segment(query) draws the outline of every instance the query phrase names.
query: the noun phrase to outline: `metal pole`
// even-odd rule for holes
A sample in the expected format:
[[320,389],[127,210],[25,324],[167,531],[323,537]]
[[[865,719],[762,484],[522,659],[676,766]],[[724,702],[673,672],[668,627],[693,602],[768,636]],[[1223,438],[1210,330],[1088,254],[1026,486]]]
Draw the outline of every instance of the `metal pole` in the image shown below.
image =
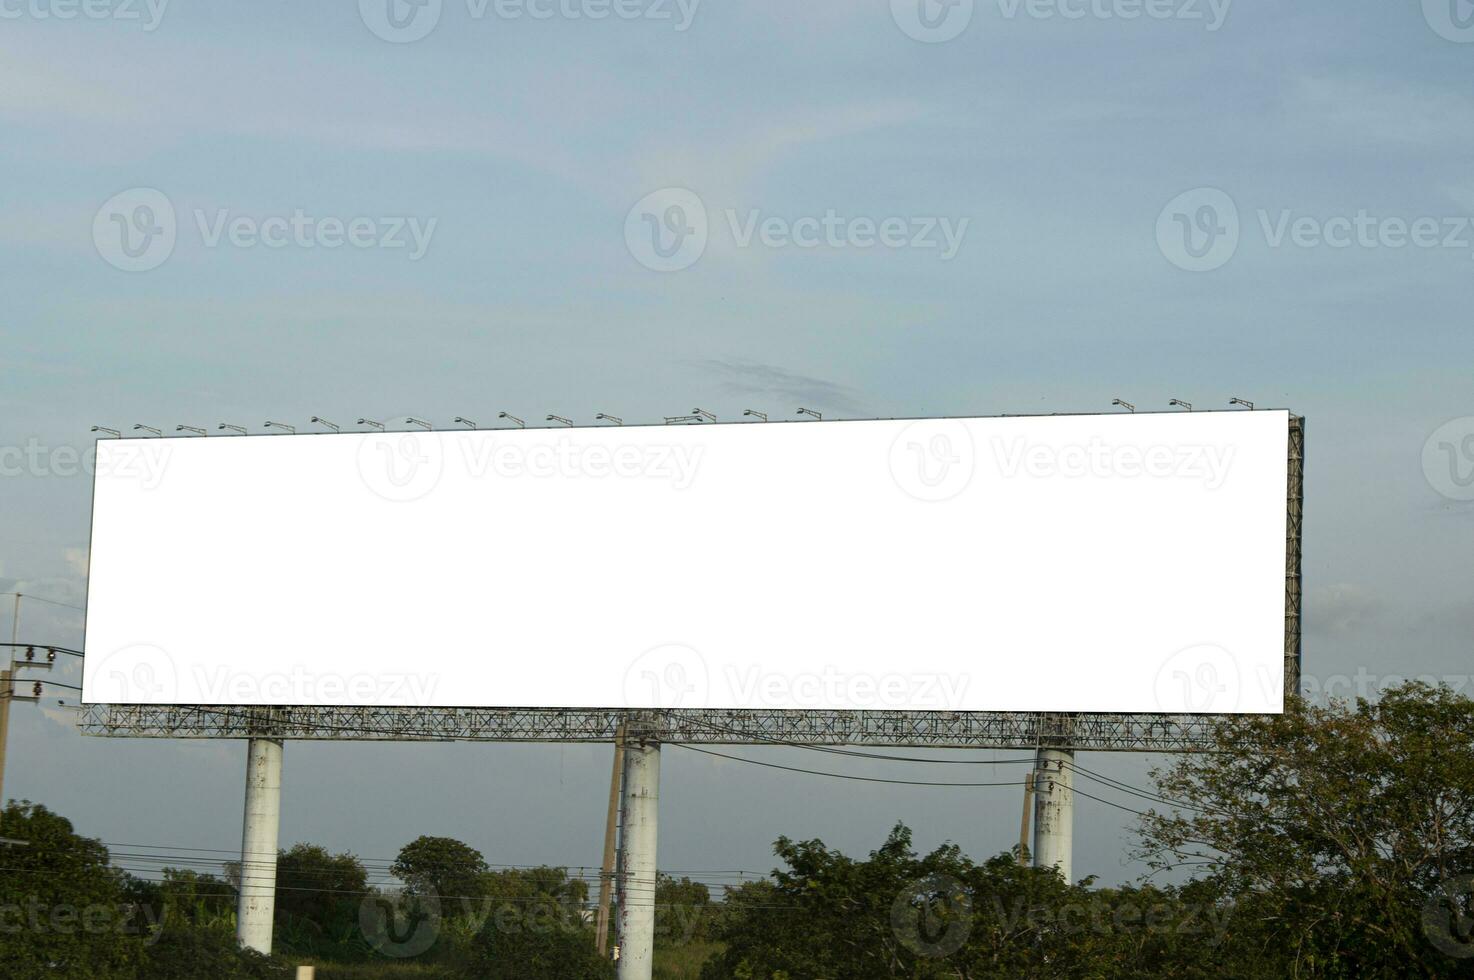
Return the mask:
[[9,661],[6,668],[0,672],[0,811],[5,807],[4,785],[5,765],[8,746],[8,731],[10,711],[14,689],[13,677],[14,673],[14,657],[15,645],[18,641],[18,629],[21,594],[17,592],[14,598],[11,646],[8,653]]
[[1020,867],[1027,867],[1029,863],[1029,835],[1031,811],[1034,801],[1034,774],[1031,772],[1026,775],[1021,820],[1018,861]]
[[614,872],[622,774],[624,759],[624,727],[622,723],[617,730],[613,746],[613,760],[606,823],[596,929],[596,948],[600,956],[606,955],[608,947],[609,915]]
[[637,743],[626,746],[624,776],[624,810],[620,840],[622,860],[618,914],[621,953],[617,963],[617,980],[651,980],[653,971],[659,770],[661,764],[659,743],[643,735]]
[[1035,793],[1034,866],[1038,868],[1055,867],[1067,883],[1072,883],[1073,777],[1070,765],[1075,757],[1072,749],[1039,748],[1037,755],[1034,789]]
[[265,954],[271,954],[281,791],[282,741],[253,737],[249,742],[241,856],[241,873],[237,917],[237,938],[241,945]]

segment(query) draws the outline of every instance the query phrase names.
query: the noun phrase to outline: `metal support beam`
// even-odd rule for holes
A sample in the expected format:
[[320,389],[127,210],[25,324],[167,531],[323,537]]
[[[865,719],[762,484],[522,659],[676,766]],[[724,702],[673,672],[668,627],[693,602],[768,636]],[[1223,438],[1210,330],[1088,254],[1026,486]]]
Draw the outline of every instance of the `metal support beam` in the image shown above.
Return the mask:
[[655,927],[655,892],[657,877],[657,842],[660,748],[658,741],[643,735],[625,746],[624,809],[620,839],[620,863],[618,912],[620,951],[617,967],[617,980],[652,980]]
[[1020,867],[1028,867],[1030,863],[1030,852],[1029,837],[1031,813],[1034,803],[1034,773],[1030,772],[1025,777],[1018,856],[1018,863]]
[[248,748],[237,920],[237,938],[241,945],[270,955],[272,942],[279,827],[283,744],[278,739],[251,738]]
[[5,652],[9,662],[6,669],[0,672],[0,811],[4,808],[6,802],[3,789],[5,771],[6,753],[8,749],[8,732],[10,708],[14,693],[14,653],[18,639],[21,594],[16,592],[14,599],[11,640],[11,647]]
[[[1212,748],[1213,715],[1117,714],[1058,715],[1053,713],[999,712],[672,709],[662,711],[653,723],[658,740],[702,744],[783,744],[999,748],[1032,751],[1043,743],[1093,751],[1189,752]],[[84,735],[110,737],[200,738],[271,737],[281,739],[398,741],[610,742],[628,713],[625,709],[284,707],[265,711],[245,707],[84,704],[78,727]]]
[[624,762],[624,730],[622,725],[616,736],[613,747],[613,763],[607,812],[596,926],[596,950],[601,957],[607,953],[611,894],[614,879],[617,833]]
[[1072,763],[1075,753],[1070,749],[1042,748],[1038,751],[1033,783],[1035,796],[1034,863],[1035,868],[1055,867],[1066,882],[1072,882],[1072,845],[1074,804]]

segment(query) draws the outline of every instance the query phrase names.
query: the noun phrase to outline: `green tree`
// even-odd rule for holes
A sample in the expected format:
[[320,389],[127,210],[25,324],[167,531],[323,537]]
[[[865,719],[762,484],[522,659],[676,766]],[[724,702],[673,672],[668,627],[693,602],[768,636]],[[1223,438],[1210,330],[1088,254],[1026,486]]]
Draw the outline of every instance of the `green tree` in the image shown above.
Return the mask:
[[476,935],[472,948],[473,975],[484,980],[606,980],[615,976],[614,963],[596,953],[591,933],[585,930],[558,930],[540,933],[523,930],[485,929]]
[[459,899],[476,900],[485,894],[484,880],[488,867],[481,852],[453,838],[421,836],[401,849],[390,870],[398,878],[406,884],[406,890],[411,894],[433,894],[447,904]]
[[1006,980],[1017,978],[1131,978],[1157,976],[1203,980],[1219,977],[1227,909],[1201,907],[1211,896],[1188,895],[1176,888],[1094,889],[1087,884],[1068,884],[1052,871],[1019,867],[1015,854],[1003,854],[976,865],[949,843],[922,857],[912,851],[910,830],[898,825],[879,849],[860,861],[825,847],[821,842],[780,840],[774,848],[787,865],[771,879],[728,890],[712,932],[726,947],[703,966],[702,980],[811,977]]
[[587,882],[569,876],[565,868],[537,867],[486,872],[481,877],[481,899],[473,905],[460,905],[462,920],[472,931],[466,944],[465,966],[467,977],[539,980],[543,978],[567,978],[587,980],[614,976],[609,961],[596,953],[592,928],[581,915],[588,896]]
[[1,845],[5,869],[0,875],[0,955],[4,976],[21,980],[40,977],[87,980],[130,980],[141,958],[145,924],[128,898],[128,883],[123,873],[109,866],[108,850],[98,841],[76,835],[69,821],[37,803],[11,802],[0,815],[0,836],[20,843]]
[[366,870],[359,859],[350,853],[332,854],[322,846],[299,843],[279,855],[276,876],[276,918],[284,924],[290,922],[296,930],[306,929],[321,936],[340,938],[350,934],[357,924],[360,905],[368,890]]
[[146,948],[143,963],[137,974],[138,980],[194,980],[287,980],[291,975],[286,964],[249,950],[240,949],[231,926],[214,926],[198,927],[168,925]]
[[237,896],[235,888],[222,878],[190,869],[167,868],[163,868],[163,880],[155,889],[161,921],[172,923],[186,922],[197,925],[215,924],[232,918],[236,910]]
[[587,902],[588,890],[587,882],[568,876],[566,868],[547,866],[504,869],[484,873],[481,882],[482,893],[492,898],[515,899],[542,896],[572,908]]
[[1239,905],[1241,922],[1257,924],[1245,938],[1284,952],[1284,974],[1307,977],[1453,976],[1457,967],[1471,975],[1470,960],[1444,955],[1433,941],[1469,942],[1467,907],[1453,908],[1444,897],[1444,884],[1474,871],[1474,702],[1441,688],[1409,683],[1385,693],[1380,701],[1318,707],[1294,702],[1283,715],[1232,717],[1218,724],[1216,752],[1185,755],[1154,775],[1161,795],[1182,805],[1143,818],[1141,856],[1162,869],[1190,863],[1209,886]]
[[655,896],[656,906],[656,941],[676,943],[705,940],[709,934],[712,912],[710,889],[704,884],[682,876],[679,880],[658,872]]

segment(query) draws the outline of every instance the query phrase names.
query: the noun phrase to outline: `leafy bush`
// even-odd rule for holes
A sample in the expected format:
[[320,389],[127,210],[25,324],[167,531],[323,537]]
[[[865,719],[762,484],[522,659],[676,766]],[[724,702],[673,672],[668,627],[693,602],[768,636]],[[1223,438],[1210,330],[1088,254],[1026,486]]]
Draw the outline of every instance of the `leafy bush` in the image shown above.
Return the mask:
[[139,977],[146,977],[150,980],[197,980],[207,977],[211,980],[289,980],[293,972],[282,962],[249,950],[241,949],[232,930],[215,927],[172,927],[167,925],[147,947]]

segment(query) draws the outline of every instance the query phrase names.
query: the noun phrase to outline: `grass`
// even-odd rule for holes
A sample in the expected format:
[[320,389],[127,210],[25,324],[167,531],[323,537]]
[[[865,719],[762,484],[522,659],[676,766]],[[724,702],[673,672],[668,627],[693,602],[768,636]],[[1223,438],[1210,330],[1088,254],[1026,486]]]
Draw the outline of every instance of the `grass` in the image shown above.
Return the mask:
[[[340,964],[321,962],[316,964],[315,980],[447,980],[455,975],[443,967],[422,964],[389,962],[370,962],[358,964]],[[698,980],[702,966],[707,959],[722,949],[721,944],[694,942],[675,946],[658,946],[655,952],[654,980]]]
[[655,980],[697,980],[703,965],[711,956],[721,951],[723,947],[720,943],[704,942],[694,942],[686,944],[671,946],[656,945],[653,974]]
[[370,962],[359,964],[344,964],[322,963],[316,965],[315,980],[447,980],[456,976],[442,967],[412,963]]

